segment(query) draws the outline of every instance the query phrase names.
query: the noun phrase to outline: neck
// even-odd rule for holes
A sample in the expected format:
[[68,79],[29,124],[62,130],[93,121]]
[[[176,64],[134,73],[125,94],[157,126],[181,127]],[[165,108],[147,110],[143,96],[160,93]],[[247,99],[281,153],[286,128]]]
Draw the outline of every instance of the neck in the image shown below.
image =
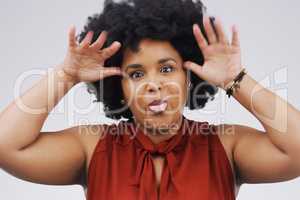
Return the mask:
[[177,134],[179,129],[180,129],[181,121],[182,123],[183,118],[181,115],[180,118],[174,123],[178,126],[174,126],[177,128],[162,129],[145,127],[140,123],[138,123],[134,118],[135,123],[138,124],[143,133],[147,135],[151,140],[154,144],[157,144],[172,137]]

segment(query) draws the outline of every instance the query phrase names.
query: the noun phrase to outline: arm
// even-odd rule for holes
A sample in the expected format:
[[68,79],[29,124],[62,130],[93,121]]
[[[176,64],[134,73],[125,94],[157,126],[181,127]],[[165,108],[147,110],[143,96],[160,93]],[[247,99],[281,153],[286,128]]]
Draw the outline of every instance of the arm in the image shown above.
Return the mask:
[[21,150],[17,150],[1,151],[1,168],[10,174],[20,179],[35,183],[53,185],[72,185],[74,184],[83,185],[85,180],[84,179],[86,156],[83,146],[78,137],[78,132],[80,127],[74,127],[63,130],[54,132],[41,132],[31,144]]
[[[73,85],[82,81],[86,82],[100,80],[106,77],[114,75],[120,75],[120,70],[112,67],[109,69],[101,64],[108,58],[118,51],[120,44],[115,43],[110,46],[99,51],[102,47],[106,39],[106,35],[103,31],[94,43],[90,44],[93,36],[91,32],[86,35],[82,42],[78,45],[75,39],[75,28],[71,27],[69,33],[69,46],[67,55],[63,62],[45,76],[42,79],[23,95],[15,100],[4,110],[0,113],[0,167],[9,173],[19,178],[32,182],[57,185],[74,184],[78,184],[82,175],[82,170],[86,161],[86,155],[83,147],[82,138],[80,132],[87,129],[82,126],[74,127],[55,132],[47,132],[41,133],[41,129],[49,113]],[[34,112],[39,108],[40,112]]]
[[[39,133],[49,113],[57,103],[76,82],[66,80],[64,76],[60,77],[55,69],[44,77],[28,91],[9,105],[1,114],[0,119],[0,125],[2,128],[0,134],[0,165],[2,169],[15,176],[22,179],[33,182],[49,184],[74,184],[78,182],[78,176],[81,169],[84,165],[85,157],[83,149],[78,140],[76,140],[75,128],[72,128],[54,133]],[[42,112],[34,114],[28,111],[40,110]],[[26,106],[21,107],[21,103]]]
[[264,182],[275,182],[293,179],[300,175],[300,162],[298,156],[300,149],[300,136],[299,132],[300,128],[299,124],[300,118],[299,111],[283,99],[261,85],[248,75],[246,75],[240,84],[240,88],[233,96],[250,112],[261,122],[265,130],[264,132],[245,126],[236,126],[237,141],[234,150],[234,157],[235,161],[239,167],[239,170],[243,178],[243,182],[251,183]]
[[[300,117],[299,111],[294,108],[281,98],[265,88],[264,88],[248,75],[245,75],[234,97],[264,125],[265,131],[260,131],[250,127],[237,125],[233,125],[234,131],[234,139],[233,156],[240,178],[240,183],[250,183],[275,182],[292,179],[300,175],[300,162],[297,153],[300,152],[300,127],[299,123]],[[205,61],[202,66],[196,63],[188,61],[184,63],[184,67],[192,71],[198,76],[212,84],[224,89],[227,84],[232,81],[242,69],[241,58],[241,52],[238,31],[234,25],[232,29],[232,41],[230,42],[225,34],[219,18],[214,22],[215,29],[213,29],[208,17],[204,17],[204,27],[207,37],[203,35],[200,29],[197,25],[193,26],[194,35],[199,46],[203,54]]]
[[0,147],[2,151],[21,150],[31,143],[37,138],[45,120],[50,112],[53,108],[67,92],[71,88],[75,85],[75,82],[67,80],[66,76],[59,76],[58,67],[52,71],[45,76],[29,90],[20,97],[19,97],[12,102],[0,113],[0,124],[1,128],[0,137]]

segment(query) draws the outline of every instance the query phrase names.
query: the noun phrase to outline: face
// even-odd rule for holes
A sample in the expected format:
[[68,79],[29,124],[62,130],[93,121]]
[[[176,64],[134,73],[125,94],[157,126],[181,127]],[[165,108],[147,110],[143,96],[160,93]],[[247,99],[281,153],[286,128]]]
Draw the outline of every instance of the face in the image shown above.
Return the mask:
[[122,87],[124,95],[124,99],[129,107],[134,116],[135,122],[150,131],[166,131],[173,125],[178,123],[182,116],[182,112],[187,99],[187,77],[186,70],[182,67],[183,61],[181,57],[174,47],[167,41],[156,41],[148,39],[145,39],[140,42],[139,50],[136,54],[128,49],[124,52],[123,62],[121,68],[125,76],[122,79]]

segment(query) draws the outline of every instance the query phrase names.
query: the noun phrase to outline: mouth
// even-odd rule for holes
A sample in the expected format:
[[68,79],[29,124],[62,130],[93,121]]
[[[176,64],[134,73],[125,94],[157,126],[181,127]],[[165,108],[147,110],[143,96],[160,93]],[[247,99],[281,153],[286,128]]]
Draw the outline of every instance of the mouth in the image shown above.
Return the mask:
[[168,103],[167,104],[167,100],[166,98],[164,99],[160,99],[152,101],[148,106],[149,110],[154,113],[160,113],[165,111],[167,107]]

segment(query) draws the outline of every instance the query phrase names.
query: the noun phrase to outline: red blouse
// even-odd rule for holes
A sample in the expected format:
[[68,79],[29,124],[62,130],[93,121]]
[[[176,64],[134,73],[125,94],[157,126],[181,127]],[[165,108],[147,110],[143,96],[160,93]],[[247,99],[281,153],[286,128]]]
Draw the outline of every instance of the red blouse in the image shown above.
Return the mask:
[[[121,121],[117,124],[108,125],[104,125],[105,129],[104,135],[97,144],[90,162],[88,178],[87,200],[197,200],[231,200],[235,199],[234,185],[234,179],[230,164],[223,146],[215,132],[214,127],[206,122],[197,122],[184,117],[178,133],[170,138],[155,145],[141,130],[137,128],[134,122],[129,122]],[[151,153],[163,154],[165,157],[159,191],[157,190],[155,174]]]

